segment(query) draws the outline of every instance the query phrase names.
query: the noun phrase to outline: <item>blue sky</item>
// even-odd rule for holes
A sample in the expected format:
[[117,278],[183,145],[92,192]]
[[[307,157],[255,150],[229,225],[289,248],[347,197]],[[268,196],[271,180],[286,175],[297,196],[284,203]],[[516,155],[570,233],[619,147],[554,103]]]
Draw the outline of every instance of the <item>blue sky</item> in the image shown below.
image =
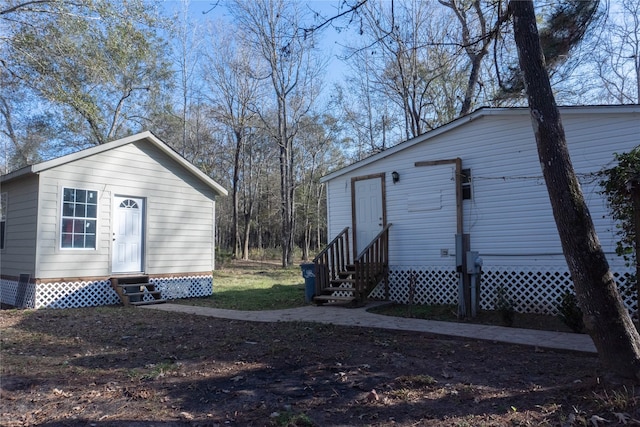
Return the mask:
[[[347,70],[347,66],[338,58],[343,52],[342,46],[345,44],[348,37],[355,37],[353,30],[344,30],[340,32],[329,26],[322,33],[319,39],[320,43],[320,49],[326,52],[327,58],[329,62],[326,76],[329,84],[342,81]],[[188,3],[192,20],[204,22],[208,20],[213,21],[219,19],[228,20],[227,10],[225,6],[225,0],[193,0]],[[307,7],[309,11],[310,20],[313,18],[312,13],[317,11],[327,17],[336,16],[339,6],[344,0],[324,0],[302,1],[298,1],[303,7]],[[168,14],[175,12],[181,8],[181,2],[178,0],[168,0],[163,2]]]

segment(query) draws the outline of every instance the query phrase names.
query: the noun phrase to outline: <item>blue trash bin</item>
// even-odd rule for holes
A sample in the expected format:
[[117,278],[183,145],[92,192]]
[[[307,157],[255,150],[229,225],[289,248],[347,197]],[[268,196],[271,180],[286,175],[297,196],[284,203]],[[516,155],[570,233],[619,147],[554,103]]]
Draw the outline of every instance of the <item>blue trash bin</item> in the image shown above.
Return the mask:
[[311,263],[301,264],[302,275],[305,280],[305,303],[311,303],[313,298],[315,294],[315,264]]

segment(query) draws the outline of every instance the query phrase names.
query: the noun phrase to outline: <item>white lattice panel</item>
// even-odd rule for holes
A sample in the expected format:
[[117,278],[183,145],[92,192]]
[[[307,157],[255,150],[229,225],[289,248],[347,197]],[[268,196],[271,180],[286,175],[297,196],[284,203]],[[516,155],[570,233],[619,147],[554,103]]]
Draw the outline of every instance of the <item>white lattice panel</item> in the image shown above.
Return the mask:
[[16,281],[4,279],[0,279],[0,302],[11,305],[15,306],[15,301],[17,292],[17,288],[18,282]]
[[49,283],[41,283],[37,285],[35,304],[30,307],[39,308],[69,308],[99,306],[118,304],[120,301],[115,291],[111,286],[110,280],[97,280],[95,281],[59,282]]
[[[457,272],[435,268],[431,269],[424,267],[417,267],[412,269],[406,269],[390,268],[389,275],[389,300],[398,303],[409,303],[411,282],[415,287],[413,298],[413,304],[457,304]],[[373,298],[384,299],[384,288],[383,284],[379,284],[372,292],[369,297]]]
[[197,297],[208,296],[212,295],[212,276],[186,276],[184,277],[154,278],[149,279],[149,283],[156,285],[156,289],[160,291],[163,299],[175,299]]
[[1,302],[12,306],[24,308],[35,308],[36,292],[36,285],[32,283],[28,283],[20,284],[18,281],[3,279],[0,282],[1,291],[0,292],[0,300]]
[[[480,309],[489,310],[495,309],[498,289],[504,288],[506,294],[514,303],[516,311],[523,312],[557,315],[558,311],[556,307],[566,290],[573,291],[573,286],[568,269],[556,268],[524,268],[492,266],[482,271],[480,291]],[[415,287],[413,298],[413,304],[458,304],[458,273],[435,268],[415,267],[392,268],[389,273],[389,300],[398,303],[409,303],[411,282]],[[624,303],[631,313],[635,313],[637,309],[636,293],[630,281],[631,272],[614,272],[614,276],[619,286]],[[381,283],[370,293],[370,298],[384,299],[384,288]]]
[[[573,284],[568,270],[560,268],[556,269],[543,268],[514,271],[512,267],[497,267],[493,266],[482,271],[480,295],[480,309],[494,309],[496,304],[498,289],[502,288],[506,291],[506,295],[513,301],[515,310],[520,312],[558,315],[557,306],[560,302],[564,293],[568,291],[573,293]],[[619,286],[624,303],[631,313],[635,313],[637,306],[635,291],[629,292],[631,276],[629,272],[614,272],[614,276]]]
[[637,316],[638,310],[638,295],[636,289],[636,281],[632,279],[634,275],[631,270],[626,272],[613,272],[621,296],[626,306],[634,318]]
[[[23,299],[22,308],[69,308],[99,306],[120,304],[120,300],[112,286],[109,279],[104,280],[43,283],[36,285],[32,283],[27,284],[23,290],[24,294],[19,296]],[[163,299],[171,299],[208,296],[212,294],[212,276],[194,276],[159,278],[150,279],[149,282],[156,285],[157,289],[161,291]],[[16,302],[19,291],[18,281],[4,279],[0,280],[0,301],[6,304],[17,306]],[[142,299],[148,301],[153,300],[152,295],[146,292]]]

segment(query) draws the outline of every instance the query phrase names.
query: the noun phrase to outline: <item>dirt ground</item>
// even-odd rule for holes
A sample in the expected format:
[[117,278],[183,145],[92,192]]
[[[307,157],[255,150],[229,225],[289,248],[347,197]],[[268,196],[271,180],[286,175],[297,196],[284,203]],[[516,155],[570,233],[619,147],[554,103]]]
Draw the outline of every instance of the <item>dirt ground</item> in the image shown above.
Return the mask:
[[596,355],[553,351],[474,340],[453,339],[428,334],[304,323],[255,323],[216,319],[122,307],[104,307],[87,309],[23,311],[7,310],[0,311],[1,345],[1,387],[0,424],[4,426],[354,426],[603,426],[640,424],[640,400],[638,387],[604,380]]

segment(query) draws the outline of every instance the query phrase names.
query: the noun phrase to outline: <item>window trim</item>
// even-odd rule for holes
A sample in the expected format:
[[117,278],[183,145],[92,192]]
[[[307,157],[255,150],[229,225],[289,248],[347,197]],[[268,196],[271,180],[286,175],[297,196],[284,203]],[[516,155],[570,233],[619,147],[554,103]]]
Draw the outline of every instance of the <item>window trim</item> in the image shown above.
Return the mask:
[[472,177],[472,173],[471,168],[465,168],[461,170],[461,184],[462,196],[463,200],[470,200],[473,198]]
[[[59,241],[58,249],[66,251],[68,250],[75,251],[96,251],[98,248],[98,234],[99,212],[99,192],[98,190],[79,187],[62,186],[61,197],[59,223],[60,228],[58,233]],[[95,220],[95,234],[94,247],[67,247],[63,246],[63,225],[64,219],[68,219]],[[76,191],[80,190],[88,192],[95,192],[96,196],[96,211],[95,218],[91,217],[76,217],[74,211],[74,216],[64,216],[64,209],[65,202],[64,198],[65,190],[71,190]],[[73,240],[74,234],[72,230],[71,236]]]

